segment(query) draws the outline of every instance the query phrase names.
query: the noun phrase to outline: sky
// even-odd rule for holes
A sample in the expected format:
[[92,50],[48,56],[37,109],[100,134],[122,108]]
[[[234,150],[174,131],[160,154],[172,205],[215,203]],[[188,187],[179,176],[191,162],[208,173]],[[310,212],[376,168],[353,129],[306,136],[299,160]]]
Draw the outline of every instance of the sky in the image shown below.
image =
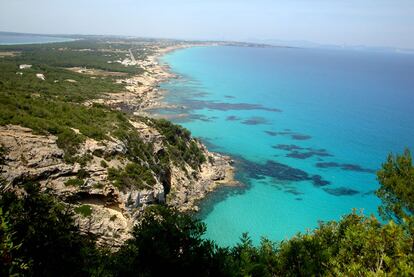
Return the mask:
[[323,44],[376,46],[414,49],[414,0],[144,0],[0,0],[0,31],[54,34],[103,34],[166,38],[210,40],[265,41],[307,41]]

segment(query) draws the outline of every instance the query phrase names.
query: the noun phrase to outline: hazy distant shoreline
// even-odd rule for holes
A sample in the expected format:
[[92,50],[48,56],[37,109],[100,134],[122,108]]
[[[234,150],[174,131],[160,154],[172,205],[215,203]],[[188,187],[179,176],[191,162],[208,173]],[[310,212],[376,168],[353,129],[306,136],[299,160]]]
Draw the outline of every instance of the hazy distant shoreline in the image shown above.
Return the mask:
[[23,45],[32,44],[53,43],[68,42],[77,40],[77,39],[66,37],[55,36],[47,35],[27,34],[9,33],[8,33],[0,32],[0,45]]

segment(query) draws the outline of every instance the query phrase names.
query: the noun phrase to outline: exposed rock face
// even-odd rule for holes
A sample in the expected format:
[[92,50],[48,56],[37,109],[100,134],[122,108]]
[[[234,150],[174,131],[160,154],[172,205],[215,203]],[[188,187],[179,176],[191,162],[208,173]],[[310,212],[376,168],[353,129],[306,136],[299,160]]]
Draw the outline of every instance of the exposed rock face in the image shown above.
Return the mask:
[[[0,143],[7,151],[4,165],[1,169],[1,176],[7,180],[6,188],[0,189],[12,189],[23,180],[33,180],[39,182],[42,188],[51,190],[57,197],[69,205],[76,207],[87,204],[92,210],[91,216],[76,215],[76,219],[83,231],[98,235],[98,243],[114,247],[120,246],[122,242],[130,237],[129,233],[136,220],[147,205],[159,203],[166,203],[183,211],[197,210],[197,201],[201,199],[220,184],[224,183],[231,184],[233,179],[231,161],[228,157],[208,152],[204,145],[198,144],[208,160],[196,171],[186,164],[184,170],[171,162],[170,171],[162,176],[156,176],[156,184],[149,188],[141,189],[134,187],[119,189],[108,179],[107,167],[116,167],[123,168],[130,162],[124,155],[127,149],[124,143],[115,139],[100,141],[88,139],[79,147],[78,156],[87,154],[92,157],[82,167],[79,163],[69,164],[64,161],[64,152],[56,144],[57,136],[33,134],[30,129],[12,125],[0,126]],[[153,145],[154,154],[164,150],[163,136],[155,129],[142,122],[135,122],[131,124],[137,129],[143,141]],[[87,172],[78,185],[71,185],[67,181],[78,178],[80,172]],[[101,156],[95,155],[96,151],[113,158],[104,160]]]
[[88,203],[92,210],[92,215],[87,217],[80,215],[76,215],[76,221],[82,228],[84,232],[93,234],[99,237],[98,243],[102,245],[107,245],[111,246],[115,248],[121,246],[123,242],[132,237],[129,232],[133,226],[133,221],[126,217],[122,212],[112,208],[104,206],[100,204],[94,204]]
[[185,168],[189,173],[188,175],[182,170],[176,167],[172,167],[171,180],[171,191],[169,196],[168,194],[168,203],[182,211],[198,211],[197,202],[206,196],[210,192],[214,190],[218,186],[223,184],[230,185],[235,185],[233,167],[231,166],[232,160],[228,157],[215,153],[208,152],[204,145],[200,144],[205,156],[207,157],[207,162],[204,163],[199,170],[193,170],[189,166]]
[[[8,189],[12,189],[12,185],[17,185],[23,180],[29,180],[38,181],[43,188],[51,188],[55,195],[67,203],[75,206],[83,204],[93,205],[93,212],[90,218],[78,218],[82,231],[95,233],[99,236],[98,243],[116,246],[129,237],[128,233],[133,224],[131,216],[126,210],[123,200],[124,194],[107,182],[107,170],[100,165],[96,157],[84,168],[90,175],[83,186],[66,186],[65,182],[77,175],[82,166],[78,164],[66,164],[63,158],[64,153],[56,144],[57,136],[34,135],[30,129],[17,126],[0,126],[0,143],[7,151],[5,163],[2,167],[1,174],[8,184]],[[114,142],[108,142],[106,147],[92,140],[87,140],[81,149],[82,152],[100,149],[108,152],[125,151],[121,144]],[[117,210],[117,220],[109,220],[115,212],[114,206]],[[104,184],[100,189],[96,184]],[[109,235],[117,233],[116,238]]]
[[18,182],[23,179],[30,179],[35,180],[53,178],[66,175],[73,170],[73,166],[63,163],[63,151],[56,146],[56,137],[52,136],[41,136],[32,134],[31,129],[15,126],[0,126],[0,143],[6,148],[8,153],[5,165],[2,168],[2,176],[11,183]]

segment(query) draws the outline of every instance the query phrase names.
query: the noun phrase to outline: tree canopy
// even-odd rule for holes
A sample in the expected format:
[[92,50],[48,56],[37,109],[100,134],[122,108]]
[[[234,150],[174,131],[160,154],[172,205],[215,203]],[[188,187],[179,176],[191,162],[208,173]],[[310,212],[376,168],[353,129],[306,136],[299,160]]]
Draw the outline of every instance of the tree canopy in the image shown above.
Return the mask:
[[410,152],[407,148],[402,155],[395,155],[390,154],[380,170],[377,172],[378,179],[381,185],[375,194],[382,200],[382,204],[379,208],[380,214],[386,219],[393,219],[400,223],[403,218],[407,218],[413,216],[414,212],[414,168],[412,162],[412,157]]

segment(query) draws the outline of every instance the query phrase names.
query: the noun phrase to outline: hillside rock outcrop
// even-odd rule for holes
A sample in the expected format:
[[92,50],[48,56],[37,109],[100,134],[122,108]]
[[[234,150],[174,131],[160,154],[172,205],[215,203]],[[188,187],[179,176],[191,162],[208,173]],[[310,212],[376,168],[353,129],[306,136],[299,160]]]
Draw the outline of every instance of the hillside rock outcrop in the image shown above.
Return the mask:
[[[183,211],[198,211],[197,202],[221,184],[233,184],[233,170],[230,158],[219,154],[208,152],[204,145],[198,142],[198,146],[206,157],[206,161],[197,169],[193,169],[190,165],[178,166],[171,162],[169,175],[160,176],[153,172],[156,181],[155,185],[139,188],[133,186],[118,188],[108,177],[108,168],[124,168],[131,161],[124,155],[128,147],[123,142],[116,139],[98,141],[88,138],[79,146],[77,157],[89,157],[82,164],[78,162],[71,163],[65,162],[65,152],[57,146],[57,137],[52,135],[36,134],[30,129],[14,125],[0,126],[0,144],[6,151],[4,157],[4,164],[1,168],[1,175],[6,181],[6,186],[2,190],[18,188],[20,184],[28,180],[39,183],[42,189],[50,191],[59,199],[75,209],[84,206],[91,210],[90,215],[76,213],[76,220],[83,232],[97,234],[99,244],[117,248],[124,241],[130,237],[130,231],[146,206],[156,204],[164,203]],[[131,122],[143,141],[152,145],[154,154],[164,151],[166,147],[164,137],[154,128],[141,121]]]

